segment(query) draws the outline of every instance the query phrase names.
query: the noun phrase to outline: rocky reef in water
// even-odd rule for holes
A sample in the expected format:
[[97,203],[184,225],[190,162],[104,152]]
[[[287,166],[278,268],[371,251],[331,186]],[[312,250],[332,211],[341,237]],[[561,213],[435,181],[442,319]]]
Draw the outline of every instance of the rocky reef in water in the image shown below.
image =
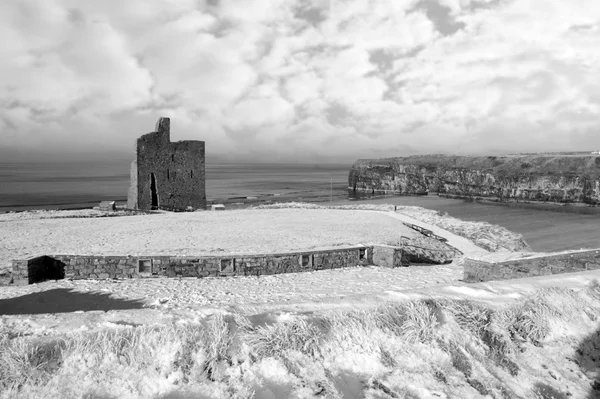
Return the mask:
[[579,203],[591,205],[600,205],[600,156],[595,155],[569,156],[554,155],[492,156],[483,157],[467,156],[425,155],[406,157],[356,161],[349,172],[349,191],[375,194],[422,195],[431,193],[469,199],[478,198],[503,201],[519,200],[564,203]]

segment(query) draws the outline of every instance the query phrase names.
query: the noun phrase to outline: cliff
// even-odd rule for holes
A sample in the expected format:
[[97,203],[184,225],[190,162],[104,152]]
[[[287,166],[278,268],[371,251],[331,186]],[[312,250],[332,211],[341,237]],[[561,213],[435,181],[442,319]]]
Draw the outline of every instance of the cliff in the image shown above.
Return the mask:
[[423,195],[429,193],[443,194],[465,198],[480,197],[504,201],[514,199],[568,203],[583,203],[593,205],[600,205],[600,156],[592,155],[577,156],[541,155],[472,157],[463,156],[426,155],[374,160],[358,160],[352,167],[349,174],[349,190],[377,194]]

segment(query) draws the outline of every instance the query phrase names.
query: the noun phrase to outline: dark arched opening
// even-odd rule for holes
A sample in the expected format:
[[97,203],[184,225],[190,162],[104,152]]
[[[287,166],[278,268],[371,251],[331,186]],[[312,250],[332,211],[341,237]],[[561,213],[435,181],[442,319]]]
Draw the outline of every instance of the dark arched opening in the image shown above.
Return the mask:
[[151,172],[151,209],[154,210],[158,209],[159,204],[158,201],[158,196],[157,192],[155,174]]

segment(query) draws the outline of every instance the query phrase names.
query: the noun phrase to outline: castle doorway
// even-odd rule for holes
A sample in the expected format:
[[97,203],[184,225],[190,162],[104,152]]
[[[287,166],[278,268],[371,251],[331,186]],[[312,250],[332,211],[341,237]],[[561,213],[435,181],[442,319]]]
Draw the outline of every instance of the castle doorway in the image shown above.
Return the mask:
[[159,204],[158,201],[158,197],[156,185],[156,181],[155,174],[151,172],[151,188],[150,186],[151,192],[151,209],[154,210],[158,209]]

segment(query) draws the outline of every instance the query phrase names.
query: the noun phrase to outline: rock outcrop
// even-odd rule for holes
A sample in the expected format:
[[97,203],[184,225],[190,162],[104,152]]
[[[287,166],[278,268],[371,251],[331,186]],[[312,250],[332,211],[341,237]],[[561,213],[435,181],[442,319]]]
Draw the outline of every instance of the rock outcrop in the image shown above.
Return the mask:
[[520,200],[565,203],[582,203],[592,205],[600,205],[600,155],[574,156],[546,155],[470,157],[465,156],[427,155],[373,160],[358,160],[352,167],[349,174],[349,191],[377,194],[424,195],[430,193],[436,193],[465,198],[478,198],[496,199],[501,201]]

